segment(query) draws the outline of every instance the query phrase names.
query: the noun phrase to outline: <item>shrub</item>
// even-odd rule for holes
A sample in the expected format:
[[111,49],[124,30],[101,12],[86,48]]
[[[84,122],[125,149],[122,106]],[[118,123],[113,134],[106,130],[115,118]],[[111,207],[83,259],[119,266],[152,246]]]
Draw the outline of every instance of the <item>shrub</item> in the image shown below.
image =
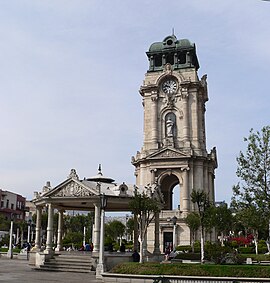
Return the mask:
[[201,256],[200,257],[200,253],[180,253],[176,255],[175,259],[190,260],[200,260]]
[[244,262],[244,258],[243,258],[234,251],[231,247],[225,246],[223,247],[218,244],[214,243],[208,243],[206,246],[205,251],[206,259],[212,261],[216,264],[241,264]]
[[254,247],[239,247],[238,249],[239,253],[244,254],[256,253],[255,252]]
[[178,246],[176,247],[176,251],[187,252],[191,252],[192,250],[191,246],[189,245],[185,245],[183,246]]
[[110,272],[114,273],[137,274],[160,275],[166,276],[167,275],[190,276],[197,276],[232,277],[267,278],[270,278],[270,271],[269,266],[251,265],[228,265],[198,264],[186,264],[178,263],[170,264],[150,263],[150,262],[141,264],[139,263],[130,262],[120,264],[114,267]]

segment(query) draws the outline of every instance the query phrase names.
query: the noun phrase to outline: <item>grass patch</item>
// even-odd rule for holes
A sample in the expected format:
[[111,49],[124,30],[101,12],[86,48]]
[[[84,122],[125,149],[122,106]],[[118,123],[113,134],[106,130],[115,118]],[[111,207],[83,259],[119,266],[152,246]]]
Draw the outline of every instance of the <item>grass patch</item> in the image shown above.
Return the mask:
[[[16,253],[20,253],[21,249],[19,248],[13,248],[13,252]],[[0,248],[0,252],[4,252],[2,253],[8,252],[8,248]]]
[[150,263],[142,263],[144,264],[130,262],[128,263],[123,263],[116,266],[109,272],[113,273],[126,274],[149,275],[166,275],[189,276],[202,276],[225,277],[239,277],[262,278],[270,278],[270,266],[250,265],[223,265],[203,264],[205,265],[197,264],[188,264],[174,263],[170,264]]

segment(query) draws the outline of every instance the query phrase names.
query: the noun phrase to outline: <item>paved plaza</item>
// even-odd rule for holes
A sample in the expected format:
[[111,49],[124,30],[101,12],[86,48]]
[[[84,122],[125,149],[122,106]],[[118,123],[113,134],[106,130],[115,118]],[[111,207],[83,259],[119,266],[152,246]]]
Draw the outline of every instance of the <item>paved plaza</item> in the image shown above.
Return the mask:
[[42,282],[61,282],[70,283],[77,282],[84,283],[88,282],[95,283],[102,283],[102,280],[97,280],[93,274],[83,273],[62,272],[44,271],[38,271],[34,270],[28,265],[28,261],[24,260],[11,259],[7,259],[2,256],[0,259],[0,282],[4,282],[9,283],[14,282],[18,283],[25,282],[29,283]]

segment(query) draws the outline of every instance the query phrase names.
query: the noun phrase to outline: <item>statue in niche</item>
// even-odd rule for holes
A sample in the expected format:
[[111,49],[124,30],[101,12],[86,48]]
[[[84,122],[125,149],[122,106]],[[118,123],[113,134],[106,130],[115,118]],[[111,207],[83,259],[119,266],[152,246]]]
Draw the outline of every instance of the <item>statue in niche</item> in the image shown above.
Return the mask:
[[170,117],[169,116],[166,122],[166,131],[167,137],[173,137],[173,133],[174,123]]

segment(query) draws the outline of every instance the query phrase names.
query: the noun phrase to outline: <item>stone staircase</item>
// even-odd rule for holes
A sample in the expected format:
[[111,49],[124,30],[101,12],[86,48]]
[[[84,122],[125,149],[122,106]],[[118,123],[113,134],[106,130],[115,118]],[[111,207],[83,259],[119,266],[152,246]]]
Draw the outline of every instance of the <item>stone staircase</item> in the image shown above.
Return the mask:
[[50,271],[69,272],[86,273],[90,273],[94,274],[95,273],[94,269],[93,260],[89,254],[87,255],[61,254],[55,255],[55,256],[44,263],[44,265],[40,266],[39,270],[44,271]]

